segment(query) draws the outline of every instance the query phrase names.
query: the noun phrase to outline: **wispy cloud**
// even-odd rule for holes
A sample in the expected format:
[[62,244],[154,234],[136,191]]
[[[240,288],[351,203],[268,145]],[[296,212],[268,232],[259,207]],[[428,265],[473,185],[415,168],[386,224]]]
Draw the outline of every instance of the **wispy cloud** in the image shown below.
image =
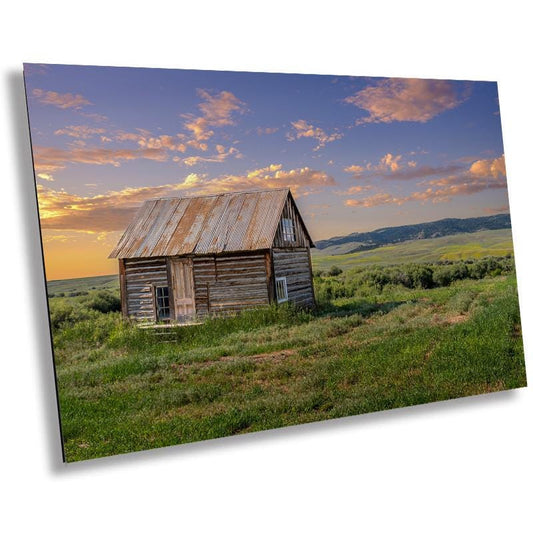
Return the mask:
[[256,129],[256,133],[261,136],[262,135],[270,135],[275,133],[280,129],[277,127],[257,127]]
[[122,162],[138,159],[147,159],[157,161],[164,161],[168,159],[168,155],[166,151],[162,149],[152,148],[145,148],[133,150],[125,149],[115,149],[95,147],[88,148],[82,147],[74,148],[70,150],[52,147],[44,147],[34,146],[34,163],[36,172],[52,174],[65,167],[67,163],[79,163],[97,165],[111,165],[116,167],[120,166]]
[[320,190],[325,187],[335,185],[334,178],[323,172],[306,167],[287,170],[282,169],[282,165],[274,164],[253,170],[241,175],[224,175],[209,179],[206,175],[191,173],[181,182],[150,187],[128,188],[92,196],[83,196],[49,188],[42,185],[38,185],[38,194],[42,228],[46,229],[71,230],[90,232],[105,232],[121,230],[126,227],[136,210],[143,201],[157,197],[171,196],[177,194],[217,193],[264,188],[290,187],[296,195],[306,195]]
[[235,124],[233,117],[235,113],[243,114],[247,106],[232,93],[228,91],[223,91],[217,94],[213,94],[203,89],[198,89],[198,94],[203,101],[198,106],[201,114],[198,116],[187,114],[181,116],[186,119],[184,127],[192,137],[192,142],[201,143],[207,141],[214,135],[213,129]]
[[92,105],[90,101],[80,94],[60,93],[53,91],[47,91],[37,88],[32,91],[33,96],[36,97],[39,102],[46,105],[51,105],[63,109],[80,109],[85,106]]
[[293,130],[287,133],[287,140],[292,141],[302,138],[311,138],[319,142],[312,150],[317,151],[325,146],[326,144],[342,138],[344,134],[337,132],[327,134],[324,130],[319,127],[313,125],[302,119],[291,123]]
[[191,167],[196,165],[200,163],[220,163],[225,161],[229,156],[233,156],[237,158],[242,158],[242,154],[235,147],[231,147],[227,149],[222,145],[216,145],[215,149],[216,153],[210,156],[190,156],[183,158],[178,157],[180,156],[176,156],[172,159],[177,162],[181,161],[187,166]]
[[434,80],[390,78],[380,81],[375,85],[369,86],[353,95],[343,99],[347,103],[352,104],[368,112],[368,116],[358,120],[355,124],[374,123],[390,123],[396,121],[426,122],[443,112],[455,108],[467,98],[467,92],[460,95],[451,82],[443,80]]
[[366,208],[387,205],[402,205],[407,202],[416,201],[423,203],[430,201],[436,203],[450,201],[453,197],[471,195],[493,189],[503,189],[507,188],[504,155],[494,159],[483,159],[474,161],[468,169],[459,174],[455,174],[429,181],[426,188],[403,196],[395,196],[383,191],[362,199],[351,198],[345,201],[345,205],[351,207],[362,207]]
[[391,153],[387,153],[375,164],[370,162],[365,165],[355,164],[344,168],[345,172],[353,174],[353,178],[372,178],[377,177],[389,180],[405,180],[425,178],[447,174],[464,170],[465,164],[452,163],[440,166],[420,165],[414,160],[404,160],[403,155],[399,154],[395,155]]
[[90,127],[86,125],[71,125],[54,131],[54,135],[66,135],[71,137],[85,139],[98,135],[105,133],[106,130],[103,128],[96,128]]

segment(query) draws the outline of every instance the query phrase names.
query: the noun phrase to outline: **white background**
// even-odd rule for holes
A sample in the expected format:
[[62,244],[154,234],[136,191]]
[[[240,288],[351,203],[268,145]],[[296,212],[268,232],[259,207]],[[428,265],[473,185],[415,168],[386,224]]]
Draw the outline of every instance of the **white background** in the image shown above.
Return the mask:
[[442,78],[498,81],[528,370],[532,371],[533,286],[531,240],[532,82],[530,17],[525,11],[526,2],[344,2],[331,1],[206,2],[70,2],[11,2],[3,7],[0,53],[2,57],[1,112],[2,219],[1,280],[1,479],[3,531],[272,531],[531,531],[532,429],[532,395],[529,389],[507,392],[159,450],[65,466],[61,462],[28,139],[25,121],[21,62],[38,62]]

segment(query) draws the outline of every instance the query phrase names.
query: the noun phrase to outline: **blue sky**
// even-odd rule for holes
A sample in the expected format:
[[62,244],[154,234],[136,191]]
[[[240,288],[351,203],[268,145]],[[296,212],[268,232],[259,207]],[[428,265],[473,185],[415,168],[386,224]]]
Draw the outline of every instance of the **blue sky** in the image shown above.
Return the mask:
[[314,240],[386,226],[428,221],[446,217],[471,217],[508,211],[506,178],[496,82],[482,82],[127,68],[26,64],[24,69],[48,279],[112,273],[116,267],[106,256],[142,201],[152,197],[201,194],[253,188],[291,187]]

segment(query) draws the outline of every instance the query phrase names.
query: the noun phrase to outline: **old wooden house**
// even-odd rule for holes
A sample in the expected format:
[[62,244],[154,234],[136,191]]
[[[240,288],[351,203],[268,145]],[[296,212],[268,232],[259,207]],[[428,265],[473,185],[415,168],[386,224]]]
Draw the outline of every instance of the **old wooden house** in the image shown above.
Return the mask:
[[182,198],[174,197],[149,200],[142,205],[109,257],[118,259],[122,308],[124,316],[137,320],[152,322],[187,322],[202,316],[289,301],[301,306],[309,307],[315,305],[309,248],[314,246],[290,190],[286,188]]

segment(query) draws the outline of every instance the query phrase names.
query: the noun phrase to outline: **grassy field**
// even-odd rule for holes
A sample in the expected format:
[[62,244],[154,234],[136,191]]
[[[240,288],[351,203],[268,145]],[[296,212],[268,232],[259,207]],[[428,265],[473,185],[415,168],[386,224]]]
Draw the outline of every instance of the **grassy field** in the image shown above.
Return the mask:
[[307,313],[283,306],[247,312],[231,318],[212,320],[201,326],[174,329],[168,336],[158,336],[152,331],[135,328],[123,322],[117,313],[100,314],[55,330],[54,339],[65,454],[68,461],[73,461],[249,432],[519,387],[526,384],[516,285],[513,273],[457,281],[448,286],[425,289],[388,285],[379,289],[366,286],[364,296],[326,299],[316,313]]
[[[314,253],[315,287],[319,307],[311,313],[285,305],[249,311],[229,318],[210,319],[204,325],[173,328],[165,334],[132,326],[120,318],[117,275],[48,282],[51,316],[65,454],[68,462],[321,420],[526,386],[526,379],[510,231],[505,229],[410,242],[347,255],[327,256]],[[329,268],[334,265],[344,270],[333,274]]]
[[60,296],[68,296],[69,294],[83,292],[88,292],[92,290],[113,289],[118,289],[118,275],[103,275],[105,276],[100,276],[81,278],[76,278],[61,280],[54,280],[47,283],[48,292],[49,296],[55,297]]
[[511,230],[507,229],[483,231],[469,234],[460,234],[432,239],[427,239],[404,242],[399,244],[381,247],[371,250],[339,255],[327,255],[318,250],[313,250],[312,257],[314,269],[328,269],[334,265],[347,269],[357,266],[361,266],[381,264],[395,264],[409,262],[432,262],[446,260],[453,260],[491,256],[503,256],[513,252]]

